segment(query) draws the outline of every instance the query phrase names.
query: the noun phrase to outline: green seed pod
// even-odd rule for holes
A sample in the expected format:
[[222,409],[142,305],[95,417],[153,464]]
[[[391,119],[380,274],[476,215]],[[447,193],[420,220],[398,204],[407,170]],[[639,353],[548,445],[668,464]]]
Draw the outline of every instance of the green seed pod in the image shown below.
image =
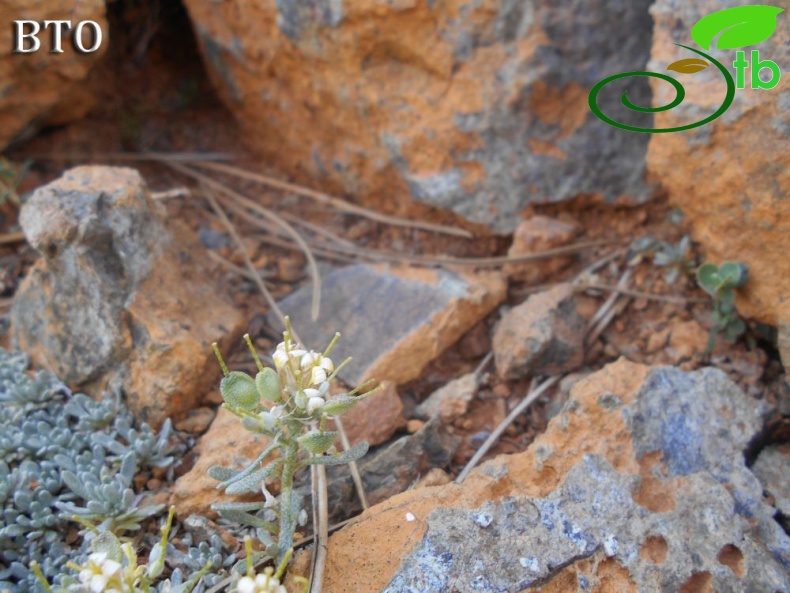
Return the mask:
[[223,400],[227,403],[229,407],[249,412],[256,411],[260,406],[260,397],[255,382],[248,374],[238,371],[231,372],[221,380],[220,389]]
[[352,396],[345,394],[341,394],[329,398],[321,409],[322,413],[331,416],[337,416],[344,413],[358,402],[365,398],[361,396]]
[[266,368],[256,375],[255,382],[258,392],[262,398],[268,401],[275,402],[281,398],[281,386],[278,373],[273,368]]
[[326,453],[333,445],[339,436],[339,432],[329,431],[324,431],[312,430],[297,438],[297,440],[302,447],[309,452],[318,455]]

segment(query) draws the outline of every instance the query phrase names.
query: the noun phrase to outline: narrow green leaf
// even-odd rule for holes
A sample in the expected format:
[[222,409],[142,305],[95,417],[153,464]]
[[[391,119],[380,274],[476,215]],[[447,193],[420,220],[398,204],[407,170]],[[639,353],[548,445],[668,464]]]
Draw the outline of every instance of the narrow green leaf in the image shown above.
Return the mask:
[[715,37],[721,33],[716,43],[716,49],[736,49],[760,43],[770,37],[776,29],[777,23],[777,17],[784,9],[766,5],[752,5],[724,9],[705,16],[694,25],[691,31],[692,39],[701,47],[707,50],[713,49],[713,42]]
[[263,462],[267,456],[271,454],[279,445],[278,441],[276,440],[269,444],[259,456],[258,458],[242,471],[232,477],[217,485],[217,489],[224,489],[233,483],[245,477],[250,474],[258,468],[259,464]]
[[251,514],[242,511],[218,510],[219,514],[224,518],[241,524],[263,529],[275,535],[278,533],[277,527],[273,524]]
[[261,490],[261,482],[276,472],[282,463],[282,459],[276,459],[262,468],[250,474],[245,477],[232,482],[226,489],[225,493],[233,495],[251,493],[256,492],[260,494]]
[[207,470],[207,475],[212,478],[219,481],[225,481],[230,479],[237,475],[241,471],[239,470],[230,468],[226,468],[221,466],[212,466]]
[[259,501],[255,502],[236,502],[218,503],[211,505],[212,509],[218,512],[231,511],[256,511],[264,508],[264,501]]

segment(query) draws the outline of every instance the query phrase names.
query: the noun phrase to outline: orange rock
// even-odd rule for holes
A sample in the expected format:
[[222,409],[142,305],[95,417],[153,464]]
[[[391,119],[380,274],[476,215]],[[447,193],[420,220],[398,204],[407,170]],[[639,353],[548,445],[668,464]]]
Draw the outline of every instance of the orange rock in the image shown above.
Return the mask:
[[[419,378],[424,368],[504,300],[506,292],[506,283],[501,274],[494,272],[458,272],[401,266],[357,264],[333,271],[322,280],[322,316],[314,323],[310,318],[312,289],[309,285],[280,301],[280,308],[294,320],[294,329],[310,349],[323,348],[338,330],[344,335],[332,352],[333,359],[340,361],[350,356],[353,360],[340,371],[340,377],[349,385],[358,385],[369,378],[401,384]],[[268,317],[274,327],[280,323],[271,313]]]
[[[648,167],[669,193],[670,200],[682,209],[692,226],[692,235],[704,248],[705,260],[718,264],[724,261],[740,261],[749,265],[749,281],[739,294],[736,304],[742,314],[772,325],[790,320],[790,264],[786,254],[790,251],[790,140],[790,101],[781,86],[770,90],[751,90],[747,69],[746,89],[736,90],[734,101],[725,114],[709,124],[679,133],[655,134],[651,136],[648,154]],[[693,55],[672,43],[689,44],[691,27],[699,18],[722,8],[722,3],[712,0],[697,2],[678,11],[674,2],[659,0],[651,10],[655,21],[652,57],[657,72],[673,61]],[[726,93],[725,82],[715,67],[681,79],[687,94],[681,106],[656,115],[655,127],[664,128],[698,121],[718,108]],[[778,61],[790,42],[790,31],[783,13],[779,25],[769,39],[759,45],[760,58]],[[654,105],[665,105],[673,99],[675,93],[666,82],[654,81]],[[735,58],[734,50],[711,52],[719,61],[730,66]]]
[[12,334],[16,345],[30,354],[38,364],[51,369],[64,381],[90,393],[121,388],[135,416],[157,428],[168,416],[177,422],[193,409],[221,372],[210,347],[213,341],[235,343],[242,330],[243,318],[210,281],[204,265],[203,249],[190,229],[178,221],[167,220],[160,204],[154,202],[142,177],[132,168],[96,167],[74,167],[56,181],[38,189],[20,211],[20,222],[29,242],[41,255],[18,290],[12,310]]
[[[513,242],[508,252],[508,256],[519,256],[561,247],[570,243],[579,233],[580,229],[577,224],[571,224],[544,216],[534,216],[520,223],[514,234]],[[566,256],[515,264],[507,264],[502,271],[513,279],[533,284],[537,284],[567,267],[573,260],[573,256]]]
[[[0,77],[3,87],[0,97],[0,150],[17,137],[31,134],[45,120],[60,124],[83,117],[92,104],[93,98],[81,92],[80,88],[91,68],[105,52],[108,45],[108,25],[105,15],[105,0],[86,0],[66,7],[62,2],[51,0],[36,2],[19,2],[15,0],[0,0],[0,12],[3,16],[4,25],[0,30]],[[71,33],[64,32],[62,36],[61,53],[50,53],[50,41],[52,37],[52,26],[46,29],[42,26],[38,36],[42,44],[38,52],[21,54],[12,52],[15,46],[13,20],[33,20],[41,24],[46,20],[71,20],[73,28],[80,21],[91,20],[97,23],[103,31],[103,43],[96,52],[83,54],[75,50],[71,42]],[[86,44],[90,46],[89,35],[86,31]]]
[[[217,517],[217,513],[211,510],[211,504],[236,500],[250,500],[250,497],[236,497],[227,495],[216,489],[218,481],[208,476],[207,472],[209,468],[216,465],[226,467],[244,469],[262,452],[269,442],[268,437],[246,431],[241,425],[239,419],[225,408],[220,408],[208,431],[199,439],[194,451],[199,458],[192,469],[176,481],[169,504],[175,505],[179,519],[194,514],[202,515],[211,518]],[[262,496],[252,497],[252,500],[260,500]]]
[[[409,198],[445,207],[500,232],[513,232],[519,212],[531,201],[557,201],[583,193],[599,193],[612,202],[623,195],[644,200],[650,193],[641,175],[648,138],[644,135],[608,133],[589,111],[586,92],[604,73],[643,69],[649,56],[650,22],[643,4],[595,1],[580,19],[573,6],[488,0],[469,4],[468,0],[371,2],[309,2],[262,0],[241,5],[204,0],[185,1],[207,68],[225,103],[241,124],[242,136],[271,166],[312,186],[359,196],[372,204],[394,210],[409,208]],[[631,86],[629,98],[649,102],[648,83],[641,81]]]
[[[787,554],[787,536],[773,521],[775,509],[759,501],[763,490],[746,467],[740,453],[763,426],[753,404],[722,372],[712,368],[688,374],[669,367],[646,367],[621,359],[574,385],[570,402],[526,452],[497,458],[480,466],[463,482],[409,490],[367,510],[350,525],[330,537],[323,591],[328,593],[402,591],[419,582],[423,591],[446,591],[448,582],[455,582],[459,591],[480,590],[471,584],[498,583],[500,590],[565,593],[584,581],[601,591],[659,590],[663,585],[674,591],[701,591],[715,583],[715,590],[785,590],[790,582],[782,564]],[[297,559],[289,579],[309,563]],[[734,500],[744,500],[749,507],[738,510]],[[733,572],[717,570],[721,564],[737,568]],[[767,550],[754,541],[764,537]]]
[[176,429],[194,434],[202,434],[209,427],[215,416],[215,412],[212,408],[206,407],[201,407],[189,412],[184,419],[174,425]]
[[573,285],[560,283],[552,289],[532,295],[524,302],[506,313],[496,327],[493,339],[493,348],[497,372],[500,377],[506,379],[523,377],[534,371],[547,374],[564,373],[574,370],[584,361],[583,343],[585,323],[577,311]]
[[342,422],[351,446],[353,446],[362,441],[367,441],[370,446],[378,445],[389,440],[398,428],[404,424],[406,420],[402,417],[403,405],[395,385],[388,381],[382,383],[383,389],[355,405],[342,416]]
[[708,333],[694,320],[690,321],[679,323],[671,327],[671,331],[669,339],[670,356],[675,364],[679,363],[682,360],[692,358],[693,356],[703,354],[707,348],[708,340]]

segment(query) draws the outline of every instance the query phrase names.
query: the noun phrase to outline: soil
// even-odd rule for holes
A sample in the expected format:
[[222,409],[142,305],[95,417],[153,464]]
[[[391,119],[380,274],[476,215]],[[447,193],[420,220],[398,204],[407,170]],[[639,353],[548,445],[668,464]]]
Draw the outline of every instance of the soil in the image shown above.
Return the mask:
[[[139,168],[155,193],[195,184],[162,164],[134,159],[147,152],[219,152],[234,155],[233,165],[279,177],[245,149],[241,133],[208,84],[186,15],[178,3],[160,2],[158,17],[139,19],[142,2],[110,3],[112,34],[125,42],[114,43],[88,84],[100,100],[86,120],[42,131],[35,137],[12,148],[6,156],[16,162],[32,158],[33,166],[19,189],[20,195],[59,176],[66,169],[81,163],[126,164]],[[779,408],[788,397],[778,353],[771,342],[770,328],[751,326],[749,333],[733,345],[718,337],[712,353],[672,345],[669,336],[680,325],[710,331],[711,302],[687,272],[670,285],[665,278],[666,269],[655,265],[647,253],[630,259],[633,276],[629,289],[651,295],[680,297],[683,302],[665,302],[646,297],[629,299],[596,341],[587,348],[586,369],[596,370],[621,356],[645,364],[675,364],[686,370],[712,364],[726,371],[751,397],[765,399]],[[446,212],[406,201],[398,205],[397,215],[467,228],[476,234],[472,240],[379,224],[332,210],[310,201],[221,175],[211,175],[278,212],[289,213],[354,243],[360,250],[377,249],[412,255],[490,256],[506,254],[511,238],[495,236]],[[511,281],[505,307],[517,305],[534,292],[560,282],[571,280],[591,263],[648,235],[675,244],[687,233],[687,227],[661,196],[642,206],[610,206],[591,196],[560,204],[536,207],[528,213],[575,221],[583,228],[578,241],[602,240],[607,243],[576,255],[573,264],[538,287]],[[465,414],[453,422],[449,429],[464,438],[448,472],[452,477],[460,471],[489,433],[528,392],[529,381],[500,381],[491,366],[484,368],[478,393]],[[445,383],[475,369],[490,349],[493,328],[503,311],[500,307],[431,364],[420,379],[400,387],[407,421],[416,405]],[[245,221],[234,218],[240,235],[275,297],[282,298],[307,281],[302,253],[276,248],[265,241],[266,236]],[[249,320],[249,330],[261,352],[272,351],[279,338],[263,318],[269,309],[253,283],[215,262],[212,269],[219,287],[226,289]],[[188,222],[215,254],[240,266],[243,259],[206,203],[194,193],[166,200],[168,215]],[[488,456],[523,451],[545,427],[563,394],[560,387],[540,400],[512,424]],[[23,242],[0,245],[0,298],[10,299],[36,255]],[[596,271],[596,285],[615,286],[625,268],[624,257]],[[586,290],[579,297],[583,315],[590,317],[611,293],[606,290]],[[777,413],[768,426],[762,444],[789,439],[790,427]],[[7,202],[0,207],[3,234],[18,232],[16,206]],[[168,485],[165,476],[139,476],[138,487],[158,491],[161,498]],[[242,343],[228,364],[251,372],[253,364]],[[214,392],[204,403],[215,409],[219,402]],[[128,160],[106,158],[113,153],[126,153]],[[176,473],[183,474],[191,464],[186,461]],[[149,23],[129,29],[128,23]],[[689,260],[700,262],[696,250]]]

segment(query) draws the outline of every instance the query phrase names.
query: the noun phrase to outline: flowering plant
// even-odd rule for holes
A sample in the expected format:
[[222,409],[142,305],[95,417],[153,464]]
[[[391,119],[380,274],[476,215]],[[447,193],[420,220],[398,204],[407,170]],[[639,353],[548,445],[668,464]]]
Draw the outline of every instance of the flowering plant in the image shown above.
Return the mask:
[[[263,493],[263,501],[215,504],[211,506],[225,518],[255,527],[257,536],[266,547],[265,552],[283,568],[292,553],[294,533],[298,524],[305,524],[307,516],[295,494],[293,486],[295,472],[308,465],[339,465],[356,461],[367,452],[368,444],[363,442],[341,453],[334,446],[340,433],[326,429],[327,420],[343,413],[377,389],[357,395],[369,382],[348,393],[329,396],[330,383],[350,358],[336,367],[328,355],[341,335],[337,333],[322,354],[308,350],[294,340],[290,322],[286,317],[286,330],[273,355],[275,368],[264,368],[247,334],[245,339],[259,371],[254,378],[240,371],[229,371],[216,345],[214,349],[224,374],[220,387],[225,407],[240,418],[242,426],[249,431],[269,436],[268,444],[257,458],[243,471],[215,466],[209,469],[208,475],[220,481],[217,487],[229,494]],[[266,481],[279,481],[279,496],[275,497],[270,492]]]
[[[122,543],[111,531],[97,532],[91,542],[91,553],[82,565],[69,561],[66,565],[77,572],[78,580],[64,588],[51,586],[36,562],[31,563],[31,568],[46,593],[51,593],[55,590],[59,593],[151,593],[153,582],[163,573],[170,529],[171,530],[175,507],[171,507],[166,522],[161,528],[161,539],[151,550],[147,564],[139,565],[136,551],[130,542]],[[157,590],[169,593],[190,593],[200,579],[212,566],[208,563],[187,582],[174,584],[167,578]]]

